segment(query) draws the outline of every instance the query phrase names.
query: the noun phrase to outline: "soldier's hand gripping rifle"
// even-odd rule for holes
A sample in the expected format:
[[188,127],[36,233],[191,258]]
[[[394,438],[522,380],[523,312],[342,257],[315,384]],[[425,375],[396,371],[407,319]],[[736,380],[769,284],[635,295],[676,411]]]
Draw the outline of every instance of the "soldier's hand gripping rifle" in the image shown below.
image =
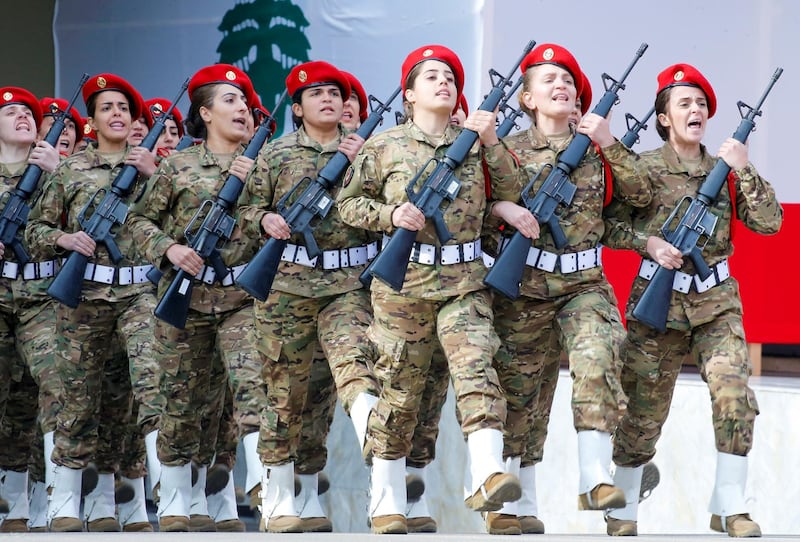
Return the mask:
[[[705,280],[713,273],[702,256],[703,246],[713,234],[718,219],[710,210],[727,180],[731,167],[719,158],[699,189],[696,197],[685,196],[672,212],[661,229],[664,239],[679,250],[683,255],[691,260],[700,279]],[[633,316],[639,321],[664,333],[671,302],[675,272],[659,265],[633,310]],[[778,68],[773,75],[765,91],[754,108],[739,100],[737,104],[742,119],[732,138],[744,144],[755,127],[755,117],[761,115],[761,108],[767,96],[782,73],[782,68]]]
[[[13,190],[5,193],[0,198],[2,209],[0,216],[0,241],[6,248],[10,247],[14,252],[17,261],[20,266],[25,265],[31,260],[19,236],[27,224],[30,208],[28,201],[37,189],[42,175],[42,169],[37,165],[29,163]],[[75,92],[65,111],[60,111],[54,104],[52,111],[54,122],[43,140],[55,147],[66,125],[66,118],[80,95],[83,86],[89,77],[87,73],[83,75]]]
[[[456,138],[441,160],[433,158],[426,163],[405,188],[409,201],[421,210],[426,219],[433,219],[438,239],[442,245],[452,238],[443,218],[443,211],[457,196],[461,186],[460,180],[456,178],[454,171],[460,166],[479,137],[478,132],[465,128]],[[370,275],[383,281],[396,291],[400,291],[403,285],[411,253],[418,232],[398,227],[381,251],[360,277],[362,283],[368,284]],[[514,72],[528,53],[533,49],[535,43],[532,39],[527,45],[508,75],[504,77],[494,70],[490,70],[492,88],[478,109],[493,112],[499,105],[505,94],[505,87],[510,86]],[[413,189],[424,179],[418,192]]]
[[[139,172],[134,165],[124,164],[109,188],[99,188],[77,216],[82,229],[98,244],[105,244],[112,262],[117,263],[124,258],[114,240],[117,229],[126,221],[128,206],[125,201],[134,187]],[[72,250],[48,289],[47,293],[60,302],[72,308],[78,307],[84,277],[89,257]],[[188,78],[182,85],[180,90],[169,109],[154,120],[154,125],[139,146],[152,151],[165,126],[165,121],[188,87]],[[91,215],[87,218],[89,211]]]
[[[577,188],[571,181],[569,176],[579,164],[591,144],[591,139],[585,134],[578,133],[559,157],[556,165],[547,164],[534,176],[522,191],[521,198],[527,208],[540,224],[547,224],[556,247],[563,248],[568,242],[559,222],[559,216],[571,203]],[[485,284],[509,298],[516,299],[519,295],[519,289],[532,239],[527,238],[517,231],[504,246],[484,280]],[[606,91],[592,112],[605,118],[618,100],[619,91],[625,88],[624,81],[647,48],[647,44],[643,43],[638,49],[634,58],[618,81],[604,73],[602,77]],[[532,188],[546,171],[547,176],[536,194],[531,196]]]
[[[225,264],[219,251],[230,239],[237,222],[232,214],[245,185],[244,180],[230,174],[214,200],[207,200],[203,202],[186,228],[184,233],[190,247],[214,269],[215,279],[220,282],[231,272]],[[188,315],[195,277],[182,269],[178,269],[177,273],[160,300],[154,312],[155,316],[177,328],[184,329]],[[266,141],[272,136],[274,118],[270,115],[266,114],[242,155],[255,159]],[[279,99],[273,111],[279,111],[287,94],[286,89]],[[203,220],[199,227],[195,227],[203,215]]]
[[[327,191],[336,186],[350,163],[349,158],[342,152],[338,150],[331,159],[319,172],[315,180],[306,177],[298,181],[276,204],[276,210],[284,218],[292,233],[303,233],[308,258],[319,257],[320,251],[313,235],[312,220],[325,218],[335,201]],[[281,239],[269,238],[238,277],[235,283],[254,297],[262,301],[266,299],[272,286],[287,240]],[[381,102],[373,96],[369,96],[372,110],[369,116],[355,133],[366,140],[381,122],[384,113],[391,110],[389,106],[401,91],[399,86],[385,102]],[[287,202],[301,186],[307,186],[297,199],[287,208]]]
[[620,140],[628,149],[632,148],[639,140],[639,132],[642,130],[646,130],[649,119],[655,112],[655,107],[652,107],[645,116],[642,121],[637,120],[634,116],[629,113],[626,113],[626,122],[628,130],[624,136]]

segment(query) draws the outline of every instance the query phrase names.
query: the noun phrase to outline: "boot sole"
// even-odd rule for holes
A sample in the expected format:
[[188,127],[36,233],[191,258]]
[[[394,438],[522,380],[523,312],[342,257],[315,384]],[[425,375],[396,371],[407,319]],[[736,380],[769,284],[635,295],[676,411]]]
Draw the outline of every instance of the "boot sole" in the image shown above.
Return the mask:
[[649,462],[644,465],[642,473],[642,479],[639,496],[639,502],[641,502],[650,496],[654,488],[656,488],[660,482],[660,473],[656,465],[651,462]]
[[479,489],[476,494],[465,500],[466,505],[475,511],[488,512],[493,512],[502,508],[505,502],[513,502],[521,498],[521,487],[519,483],[516,479],[510,477],[499,483],[489,492],[484,496],[483,492]]

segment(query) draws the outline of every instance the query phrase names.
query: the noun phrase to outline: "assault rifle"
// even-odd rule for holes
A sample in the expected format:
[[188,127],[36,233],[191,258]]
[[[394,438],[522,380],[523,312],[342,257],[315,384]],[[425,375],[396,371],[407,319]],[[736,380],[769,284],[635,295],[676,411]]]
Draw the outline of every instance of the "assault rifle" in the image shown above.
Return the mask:
[[[678,249],[683,255],[691,260],[701,280],[706,280],[713,273],[702,256],[703,248],[708,239],[713,235],[718,219],[710,210],[726,181],[731,168],[720,157],[699,189],[696,197],[684,196],[669,216],[661,230],[665,240]],[[639,321],[661,332],[666,331],[667,318],[671,302],[675,271],[659,266],[655,272],[633,310],[633,316]],[[755,127],[755,117],[762,114],[761,108],[767,96],[782,73],[782,68],[778,68],[774,73],[766,89],[755,107],[751,107],[740,100],[737,104],[742,120],[732,137],[743,144]]]
[[[312,221],[316,218],[323,219],[331,209],[334,199],[327,191],[335,187],[350,163],[348,157],[340,150],[331,159],[319,172],[317,178],[312,181],[308,176],[300,180],[276,203],[276,209],[289,226],[292,233],[302,233],[309,258],[319,257],[320,251],[313,235]],[[288,240],[269,238],[236,280],[237,285],[254,297],[262,301],[266,299],[274,281],[283,252]],[[369,96],[372,112],[355,133],[366,140],[382,120],[383,114],[390,110],[390,105],[401,91],[399,86],[385,102],[381,102],[373,96]],[[289,208],[285,205],[302,185],[307,185],[305,189]]]
[[[457,196],[461,186],[460,180],[456,178],[454,171],[462,164],[470,150],[479,138],[478,133],[472,130],[463,129],[450,146],[442,159],[433,158],[428,161],[406,187],[406,191],[409,201],[422,211],[426,219],[433,219],[438,239],[443,245],[453,237],[444,221],[442,212]],[[404,283],[410,256],[418,232],[399,227],[376,257],[360,277],[361,283],[368,284],[371,276],[379,278],[396,291],[400,291]],[[533,49],[535,43],[532,39],[527,45],[508,75],[504,77],[494,70],[490,70],[492,88],[478,109],[493,112],[499,105],[505,94],[505,87],[510,86],[514,72],[528,53]],[[418,192],[413,189],[424,179]]]
[[620,140],[628,149],[632,148],[639,140],[639,132],[642,130],[646,130],[649,119],[655,112],[655,107],[652,107],[645,116],[642,121],[637,120],[634,116],[629,113],[626,113],[626,122],[628,130],[624,136]]
[[[134,165],[124,164],[109,188],[99,188],[77,216],[82,229],[98,244],[105,244],[112,261],[116,264],[124,258],[114,240],[117,230],[126,220],[128,208],[125,200],[133,189],[139,172]],[[89,257],[72,250],[48,289],[47,293],[60,302],[72,308],[78,307],[84,277]],[[169,109],[155,119],[154,124],[139,146],[152,151],[165,126],[165,121],[188,87],[188,78],[182,85],[178,94]],[[86,216],[91,210],[91,216]]]
[[[31,260],[19,235],[26,227],[30,210],[29,200],[38,187],[43,170],[35,164],[28,164],[25,170],[13,190],[5,193],[0,198],[0,202],[3,206],[0,215],[0,241],[6,248],[10,247],[14,252],[17,261],[20,266],[24,266]],[[88,74],[83,74],[75,93],[65,111],[59,111],[55,105],[52,111],[54,122],[43,140],[55,147],[66,125],[66,118],[80,95],[83,86],[89,78]]]
[[[225,264],[219,251],[230,239],[236,224],[235,218],[231,215],[245,185],[243,180],[230,173],[214,201],[208,200],[203,202],[184,231],[185,236],[193,250],[214,269],[215,279],[221,283],[230,271]],[[154,312],[156,317],[180,329],[185,328],[192,296],[194,277],[182,269],[178,269],[177,273],[160,300]],[[248,158],[255,159],[266,141],[272,136],[274,118],[266,113],[257,130],[243,153]],[[288,91],[284,90],[273,111],[279,111]],[[196,224],[204,214],[203,222],[195,229]],[[154,277],[149,276],[152,282]]]
[[[559,157],[556,165],[547,164],[534,176],[522,191],[521,199],[540,224],[547,224],[556,247],[563,248],[568,243],[559,221],[560,211],[569,207],[576,192],[576,186],[571,181],[569,176],[583,158],[592,142],[585,134],[578,133]],[[532,242],[517,230],[505,245],[484,280],[485,284],[512,299],[517,298],[529,250]],[[606,90],[600,101],[591,111],[605,118],[618,100],[619,91],[625,88],[624,81],[647,48],[647,44],[643,43],[638,49],[634,58],[618,81],[604,73],[602,77]],[[534,196],[530,195],[533,187],[546,171],[547,176]]]
[[497,137],[500,138],[507,136],[516,125],[516,121],[523,113],[521,109],[510,106],[507,103],[524,81],[524,73],[514,84],[509,91],[505,95],[499,105],[498,111],[503,113],[503,121],[499,125],[496,131]]

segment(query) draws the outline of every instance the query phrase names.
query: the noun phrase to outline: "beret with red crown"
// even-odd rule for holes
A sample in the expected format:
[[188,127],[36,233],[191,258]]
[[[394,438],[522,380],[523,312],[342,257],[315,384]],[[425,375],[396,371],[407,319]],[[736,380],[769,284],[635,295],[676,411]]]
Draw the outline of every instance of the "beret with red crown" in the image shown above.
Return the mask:
[[574,78],[576,90],[576,95],[580,96],[583,89],[583,83],[582,72],[578,63],[574,56],[565,48],[559,45],[550,43],[546,43],[537,46],[525,56],[520,65],[520,69],[523,75],[528,68],[534,66],[542,64],[554,64],[568,71]]
[[106,91],[114,90],[121,92],[127,96],[129,100],[129,106],[132,119],[138,119],[142,114],[143,100],[137,90],[129,83],[124,79],[114,74],[106,73],[101,73],[90,78],[84,85],[82,89],[82,95],[85,104],[88,104],[89,98],[94,95]]
[[251,107],[255,104],[257,96],[251,80],[247,74],[236,66],[229,64],[220,63],[206,66],[197,71],[190,79],[187,92],[191,101],[194,91],[198,88],[210,84],[226,83],[234,86],[238,88],[244,93],[248,106]]
[[0,107],[13,104],[19,104],[27,106],[32,112],[36,125],[37,130],[41,124],[43,116],[41,107],[38,100],[32,93],[25,89],[18,87],[9,86],[0,88]]
[[[42,111],[43,116],[53,116],[56,112],[65,111],[69,104],[65,99],[45,97],[41,99],[39,103]],[[84,135],[84,130],[85,122],[78,111],[73,106],[67,113],[67,117],[71,119],[76,125],[76,141],[80,141]]]
[[656,95],[668,88],[675,86],[694,86],[699,88],[706,94],[709,116],[709,118],[713,117],[716,111],[716,97],[712,87],[706,78],[694,67],[688,64],[680,63],[668,67],[657,76],[658,87]]
[[464,86],[464,68],[459,58],[454,51],[444,46],[443,45],[426,45],[414,50],[407,56],[402,65],[401,70],[401,81],[402,91],[405,92],[407,85],[407,80],[410,72],[416,65],[427,60],[437,60],[445,63],[453,70],[458,96],[462,94]]
[[358,98],[360,109],[359,118],[362,123],[368,118],[368,109],[369,108],[368,99],[364,88],[358,79],[352,74],[343,70],[342,72],[348,80],[351,86],[352,91]]
[[289,96],[295,99],[297,92],[309,87],[330,84],[338,85],[342,93],[342,100],[348,100],[352,89],[350,82],[343,72],[330,63],[323,61],[311,61],[299,64],[293,67],[285,81]]
[[[145,107],[150,117],[153,118],[153,108],[162,113],[167,111],[171,107],[172,103],[168,99],[157,97],[159,98],[153,98],[145,101]],[[170,114],[177,125],[179,134],[182,137],[184,133],[183,126],[183,118],[179,109],[175,107]]]

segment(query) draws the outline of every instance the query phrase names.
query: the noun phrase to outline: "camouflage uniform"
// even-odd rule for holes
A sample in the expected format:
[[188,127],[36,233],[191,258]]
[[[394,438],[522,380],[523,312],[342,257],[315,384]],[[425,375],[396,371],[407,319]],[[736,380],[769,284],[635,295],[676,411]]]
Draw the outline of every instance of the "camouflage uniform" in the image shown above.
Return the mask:
[[[37,418],[45,426],[45,432],[54,430],[57,405],[56,393],[61,380],[55,375],[53,367],[54,344],[56,340],[53,301],[45,292],[58,265],[51,259],[48,263],[28,247],[26,248],[33,259],[25,270],[17,268],[12,247],[6,247],[4,259],[0,260],[3,271],[0,281],[3,285],[2,304],[3,323],[0,370],[2,380],[0,387],[7,386],[8,400],[0,396],[0,450],[0,468],[21,471],[26,470],[28,463],[27,455],[31,455],[30,480],[44,481],[43,458],[34,453],[42,447],[34,444],[41,438],[41,431],[37,427]],[[12,191],[28,164],[22,164],[17,168],[0,163],[0,192]],[[29,204],[34,204],[39,192],[32,195]],[[1,411],[6,406],[5,417]]]
[[[396,293],[378,279],[372,282],[372,302],[375,317],[369,334],[381,354],[374,369],[381,384],[381,394],[369,422],[369,440],[375,457],[390,460],[408,457],[437,336],[448,362],[462,419],[462,429],[465,435],[484,429],[502,430],[505,417],[505,399],[491,362],[499,343],[492,325],[491,295],[481,283],[485,273],[478,244],[486,202],[480,148],[476,144],[455,174],[462,183],[457,199],[444,211],[444,218],[454,237],[447,245],[469,244],[460,253],[469,251],[459,263],[443,265],[440,258],[441,249],[431,220],[417,235],[416,241],[436,246],[436,256],[430,265],[410,261],[402,293]],[[393,230],[391,213],[407,199],[405,187],[431,157],[442,157],[459,133],[460,128],[448,127],[439,143],[433,142],[411,121],[368,139],[349,172],[338,200],[342,216],[349,224],[389,235]]]
[[[221,251],[223,262],[233,270],[225,279],[226,286],[211,278],[214,269],[204,268],[203,275],[208,281],[195,280],[186,327],[182,330],[157,319],[155,325],[155,354],[160,366],[159,388],[164,400],[158,440],[158,456],[163,465],[182,466],[195,459],[201,466],[209,465],[214,455],[225,393],[225,372],[236,366],[253,363],[251,301],[245,293],[233,286],[232,280],[255,250],[255,241],[242,235],[238,226],[231,239]],[[184,231],[204,200],[214,200],[228,176],[228,168],[235,155],[223,157],[214,155],[204,143],[164,158],[148,184],[146,192],[134,207],[128,221],[132,234],[147,258],[165,272],[159,284],[159,297],[163,296],[176,273],[165,254],[170,245],[186,242]]]
[[[87,265],[87,273],[94,273],[93,278],[84,280],[80,305],[74,310],[59,304],[56,309],[57,331],[65,342],[56,357],[56,367],[64,381],[62,409],[59,413],[53,461],[71,468],[82,468],[94,459],[100,472],[115,472],[118,466],[120,441],[124,438],[124,425],[129,415],[131,391],[128,363],[136,364],[136,358],[147,354],[151,333],[150,319],[153,306],[152,286],[143,279],[144,265],[137,255],[127,227],[123,225],[115,239],[124,259],[116,265],[112,263],[106,248],[99,246],[94,259]],[[111,160],[93,147],[64,160],[49,179],[43,195],[32,212],[26,238],[31,245],[60,254],[55,242],[63,233],[79,231],[78,215],[98,189],[108,189],[123,165],[124,154]],[[109,344],[119,340],[126,355],[116,355]],[[140,191],[144,180],[138,179],[131,193],[131,200]],[[110,270],[110,283],[102,282],[102,270]],[[133,278],[124,279],[123,269]]]
[[[655,446],[668,413],[674,387],[685,354],[692,354],[711,395],[713,427],[718,451],[739,456],[747,455],[752,446],[753,429],[758,407],[754,392],[747,384],[752,368],[747,351],[742,320],[742,308],[737,282],[732,276],[700,294],[695,281],[687,293],[673,291],[665,333],[660,333],[637,321],[631,313],[648,282],[640,276],[635,279],[627,307],[628,333],[621,349],[623,365],[622,384],[629,397],[628,408],[615,434],[614,460],[617,465],[634,467],[644,464],[655,455]],[[637,156],[621,147],[606,153],[616,178],[649,178],[653,188],[653,200],[647,208],[632,210],[630,220],[613,220],[606,243],[610,246],[635,250],[647,261],[646,243],[649,236],[660,236],[660,229],[681,198],[687,195],[695,195],[716,161],[703,146],[701,163],[696,171],[689,171],[669,144]],[[782,221],[782,210],[770,185],[749,165],[735,172],[736,214],[750,230],[763,234],[777,233]],[[730,231],[733,218],[733,207],[728,189],[724,186],[710,211],[719,218],[716,228],[702,252],[705,261],[715,269],[715,280],[725,276],[720,264],[733,253]],[[695,269],[688,257],[680,271],[692,275]]]
[[[306,252],[299,234],[289,240],[267,301],[255,303],[255,319],[257,347],[264,361],[264,377],[267,388],[267,407],[263,411],[259,449],[262,460],[266,465],[280,465],[294,462],[301,473],[312,474],[321,470],[326,460],[324,447],[313,450],[300,441],[308,438],[324,443],[323,426],[326,436],[329,424],[321,419],[313,421],[306,415],[306,427],[304,431],[303,414],[309,396],[324,402],[330,401],[332,390],[324,390],[325,372],[330,370],[347,413],[353,401],[360,392],[377,394],[377,384],[368,364],[374,357],[374,351],[366,336],[366,329],[371,320],[369,298],[358,279],[366,264],[367,249],[361,249],[365,262],[346,267],[324,269],[321,255],[315,265],[301,256]],[[312,139],[302,127],[296,131],[268,144],[260,153],[254,170],[248,179],[246,191],[240,200],[243,229],[249,235],[262,235],[260,221],[266,208],[274,209],[275,203],[300,180],[306,177],[313,179],[335,153],[345,132],[341,128],[338,139],[323,146]],[[370,242],[367,233],[343,223],[335,206],[314,229],[314,236],[322,252],[367,246]],[[312,368],[321,358],[315,355],[320,347],[331,368]],[[323,386],[311,389],[312,378]],[[297,251],[296,256],[289,260],[288,253]],[[303,434],[305,430],[316,432],[312,435]]]

